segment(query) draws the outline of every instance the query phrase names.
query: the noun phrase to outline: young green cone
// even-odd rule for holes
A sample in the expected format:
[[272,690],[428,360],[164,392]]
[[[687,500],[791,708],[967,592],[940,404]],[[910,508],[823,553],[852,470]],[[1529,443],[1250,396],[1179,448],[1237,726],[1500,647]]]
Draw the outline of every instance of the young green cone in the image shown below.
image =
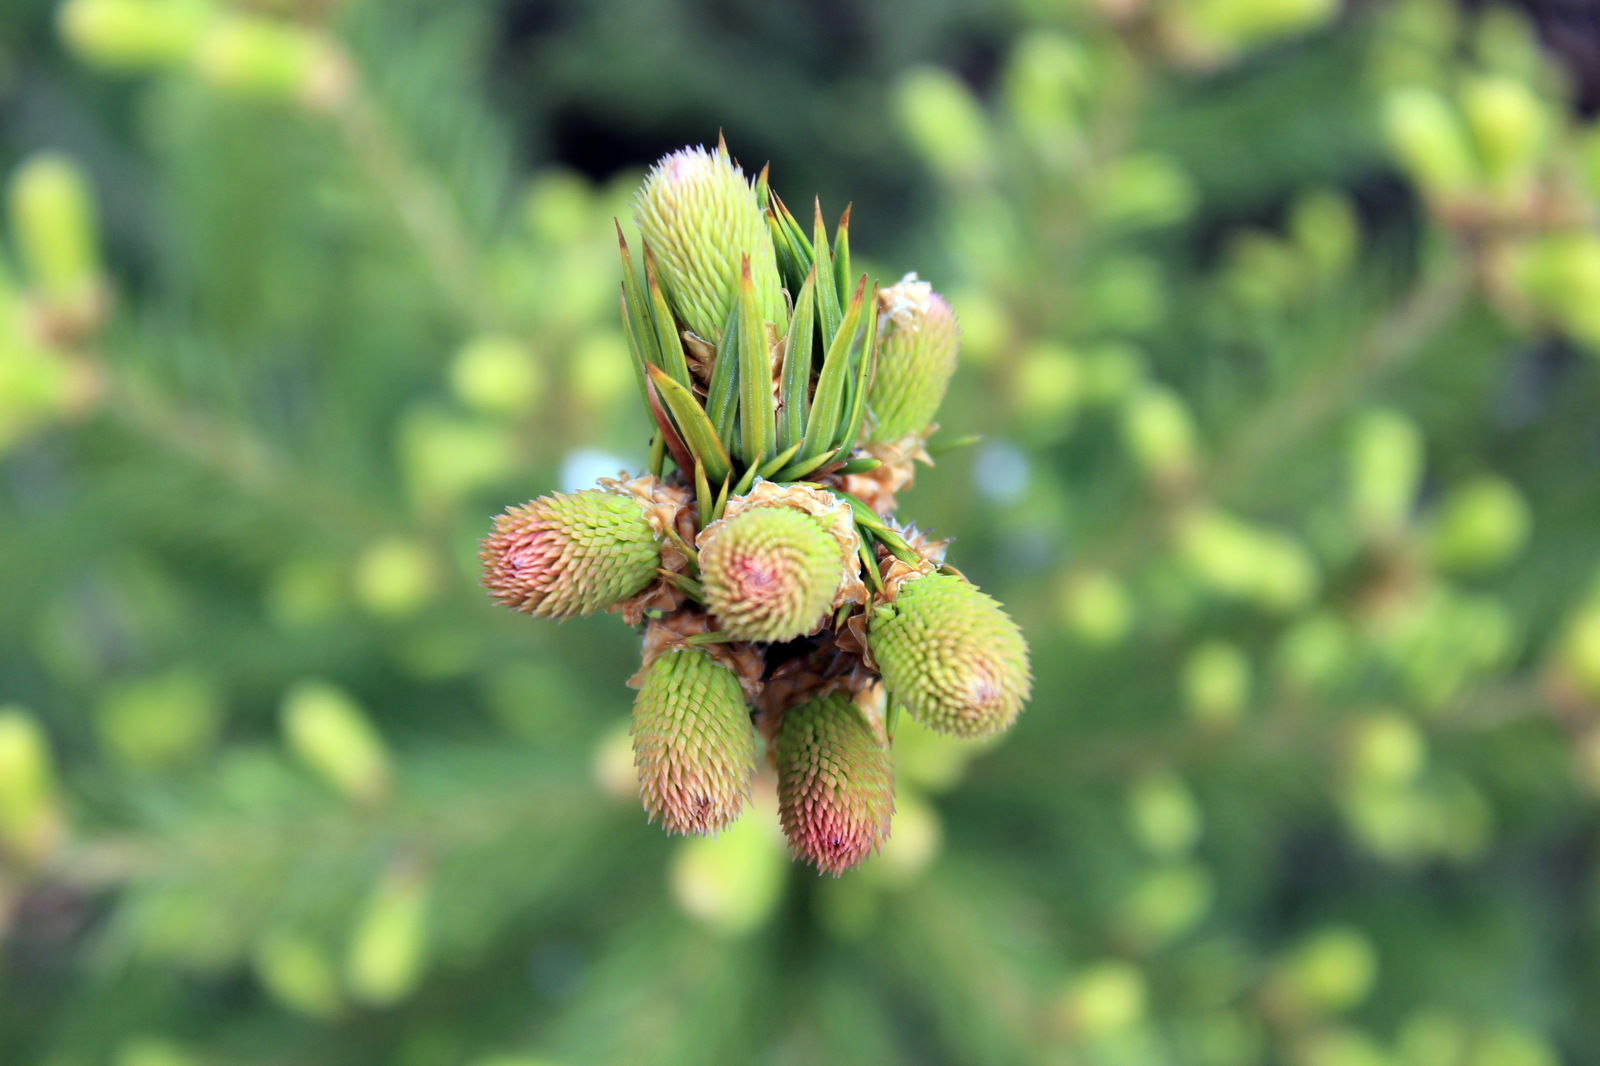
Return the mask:
[[738,296],[742,258],[748,254],[756,301],[763,318],[783,329],[787,321],[772,238],[753,188],[723,151],[709,152],[702,148],[686,148],[664,157],[648,175],[635,201],[635,220],[659,267],[661,282],[674,311],[687,327],[707,341],[717,342]]
[[708,526],[699,539],[700,563],[707,605],[725,630],[740,639],[778,643],[813,632],[829,612],[841,575],[840,549],[834,537],[811,515],[783,505],[752,507]]
[[786,713],[775,746],[778,775],[780,821],[795,854],[824,872],[837,875],[860,863],[888,838],[894,807],[893,773],[889,755],[854,704],[840,692],[815,699]]
[[641,503],[636,499],[592,489],[572,494],[552,494],[513,508],[498,516],[480,551],[484,585],[497,602],[524,613],[559,619],[594,613],[641,591],[654,579],[661,564],[661,545]]
[[946,301],[912,273],[878,294],[881,307],[877,367],[869,395],[869,405],[875,420],[872,437],[890,442],[907,434],[923,432],[934,419],[955,369],[959,334],[954,314]]
[[738,678],[703,649],[681,648],[665,652],[646,668],[635,702],[632,727],[635,762],[643,804],[652,821],[659,818],[668,832],[704,834],[717,832],[739,816],[748,793],[755,762],[755,736]]
[[898,700],[919,722],[941,732],[963,737],[981,737],[998,733],[1011,725],[1031,691],[1028,650],[1020,630],[997,602],[960,577],[936,573],[906,580],[893,603],[877,609],[869,625],[869,646],[892,698]]

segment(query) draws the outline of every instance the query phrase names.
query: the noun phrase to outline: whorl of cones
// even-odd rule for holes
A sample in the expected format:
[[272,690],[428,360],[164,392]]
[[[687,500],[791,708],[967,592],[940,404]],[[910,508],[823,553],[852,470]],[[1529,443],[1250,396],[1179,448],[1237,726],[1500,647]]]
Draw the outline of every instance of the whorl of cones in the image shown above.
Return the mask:
[[875,420],[873,434],[875,440],[893,441],[905,435],[924,433],[936,415],[956,366],[959,332],[954,314],[944,298],[933,292],[931,286],[911,275],[880,292],[878,364],[868,399]]
[[646,669],[635,700],[632,728],[634,757],[643,804],[652,821],[658,818],[669,833],[713,834],[731,823],[742,811],[755,767],[755,736],[738,678],[703,649],[686,648],[666,651]]
[[725,631],[742,640],[781,642],[815,631],[825,619],[840,581],[840,555],[836,542],[811,515],[789,507],[753,507],[709,526],[699,538],[702,575],[708,606]]
[[1031,691],[1028,651],[1022,633],[997,602],[960,577],[935,573],[905,580],[892,604],[877,608],[869,625],[869,645],[889,692],[917,720],[930,728],[960,737],[975,738],[996,734],[1011,725]]
[[859,864],[887,840],[894,808],[894,788],[891,758],[859,710],[846,695],[838,692],[812,700],[786,713],[775,746],[781,824],[795,855],[826,873],[839,874]]
[[768,226],[754,191],[741,170],[722,150],[711,152],[699,147],[682,149],[663,158],[648,175],[635,201],[635,220],[659,268],[661,282],[676,314],[693,332],[713,343],[719,339],[737,297],[743,257],[748,256],[754,290],[764,319],[781,327],[787,324],[774,248]]
[[648,586],[661,564],[661,544],[641,502],[599,490],[585,490],[572,494],[552,494],[512,508],[496,518],[491,532],[481,544],[482,582],[496,602],[521,612],[560,620],[608,608]]
[[632,725],[634,765],[645,812],[671,833],[716,834],[740,815],[752,786],[759,736],[777,773],[781,820],[796,856],[831,874],[856,866],[886,840],[895,803],[889,747],[895,713],[903,709],[930,728],[963,737],[987,737],[1011,725],[1030,691],[1028,652],[1020,631],[996,603],[945,566],[945,547],[896,517],[898,495],[913,485],[915,465],[963,442],[930,439],[956,363],[959,330],[949,304],[913,273],[882,289],[852,261],[848,207],[830,234],[820,201],[812,204],[807,225],[793,215],[762,170],[752,183],[720,142],[714,151],[688,147],[660,159],[633,200],[643,248],[617,225],[622,333],[652,433],[647,472],[600,480],[598,490],[542,497],[500,515],[482,546],[483,582],[496,601],[520,612],[561,619],[605,609],[646,630]]

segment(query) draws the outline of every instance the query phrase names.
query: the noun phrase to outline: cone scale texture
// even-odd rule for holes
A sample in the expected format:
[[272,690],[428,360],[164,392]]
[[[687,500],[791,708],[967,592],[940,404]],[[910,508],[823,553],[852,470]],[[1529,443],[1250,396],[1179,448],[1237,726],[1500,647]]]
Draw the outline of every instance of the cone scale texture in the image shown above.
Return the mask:
[[658,818],[669,833],[716,833],[737,818],[744,806],[755,765],[755,736],[737,677],[707,652],[692,648],[665,652],[647,668],[635,701],[632,730],[635,762],[643,805],[653,821]]
[[645,588],[662,562],[660,544],[641,503],[594,489],[573,494],[554,494],[512,508],[497,518],[480,551],[484,585],[497,602],[521,612],[560,620],[605,609]]
[[879,439],[891,441],[908,434],[924,433],[936,415],[955,369],[959,335],[955,318],[947,302],[925,283],[910,276],[880,293],[881,314],[878,365],[868,400],[875,419],[874,433]]
[[826,615],[841,577],[838,545],[812,516],[788,507],[759,507],[746,510],[709,528],[701,538],[701,563],[708,605],[726,631],[744,640],[782,642],[816,630]]
[[621,329],[651,431],[648,471],[599,481],[597,489],[542,497],[500,514],[481,548],[482,581],[495,601],[518,612],[561,620],[606,609],[645,629],[631,729],[634,766],[644,813],[672,834],[716,834],[740,816],[753,786],[760,737],[779,791],[780,820],[795,857],[835,876],[858,865],[887,840],[894,808],[891,710],[904,709],[928,727],[961,737],[989,737],[1013,723],[1031,690],[1027,646],[999,604],[944,567],[945,545],[896,517],[899,495],[913,487],[915,466],[954,442],[929,440],[956,365],[959,329],[949,304],[913,273],[886,287],[854,269],[847,208],[830,234],[820,200],[801,223],[763,172],[752,182],[721,145],[669,153],[650,171],[632,204],[644,248],[637,257],[619,231]]
[[788,711],[777,739],[775,757],[779,778],[779,807],[781,824],[795,854],[825,873],[839,874],[855,866],[878,849],[889,834],[894,807],[893,772],[888,752],[882,747],[854,704],[841,693],[833,693]]
[[1019,629],[996,601],[959,577],[935,573],[905,581],[893,605],[879,609],[869,628],[869,644],[890,693],[923,725],[956,736],[974,738],[989,736],[1011,726],[1031,690],[1027,647]]
[[749,255],[752,279],[764,319],[782,326],[785,320],[774,248],[765,220],[753,190],[740,169],[722,154],[688,147],[665,157],[649,174],[635,202],[635,220],[661,271],[661,281],[679,318],[695,333],[713,343],[719,338],[736,299],[743,257]]

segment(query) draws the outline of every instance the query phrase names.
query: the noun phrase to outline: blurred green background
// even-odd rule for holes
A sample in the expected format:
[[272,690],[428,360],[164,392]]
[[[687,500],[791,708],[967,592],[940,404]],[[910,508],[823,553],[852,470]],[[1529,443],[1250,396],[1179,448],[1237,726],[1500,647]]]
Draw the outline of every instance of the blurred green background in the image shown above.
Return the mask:
[[[0,1063],[56,1066],[1060,1063],[1131,1066],[1548,1066],[1600,1062],[1600,130],[1592,125],[1600,30],[1585,5],[1307,0],[682,0],[6,0],[0,22],[0,648]],[[717,131],[791,203],[852,208],[855,255],[886,282],[913,268],[951,298],[964,327],[963,366],[940,421],[984,440],[921,473],[900,514],[957,541],[952,559],[1019,618],[1035,651],[1036,695],[1011,735],[977,751],[904,726],[895,753],[900,812],[885,853],[837,881],[788,862],[769,802],[715,841],[672,839],[644,823],[625,738],[637,638],[609,617],[554,626],[494,608],[476,585],[475,543],[503,506],[642,464],[647,440],[618,323],[615,218],[653,158]]]

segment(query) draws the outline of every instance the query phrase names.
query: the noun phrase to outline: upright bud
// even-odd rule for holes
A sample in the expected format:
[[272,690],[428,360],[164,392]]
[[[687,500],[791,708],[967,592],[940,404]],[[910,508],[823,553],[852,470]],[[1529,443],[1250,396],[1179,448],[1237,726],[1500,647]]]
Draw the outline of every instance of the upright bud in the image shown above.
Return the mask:
[[936,573],[910,579],[901,585],[895,601],[876,610],[869,627],[869,644],[892,699],[898,700],[917,720],[933,729],[963,737],[981,737],[998,733],[1011,725],[1031,691],[1028,650],[1020,630],[997,602],[960,577]]
[[392,779],[386,745],[358,705],[344,692],[323,682],[307,681],[297,684],[285,697],[282,712],[283,728],[290,747],[303,762],[349,798],[364,802],[374,802],[386,795]]
[[810,515],[791,507],[753,507],[708,526],[699,539],[700,561],[707,605],[726,631],[743,640],[781,642],[812,632],[824,621],[840,581],[840,553],[836,540]]
[[1479,572],[1493,569],[1510,561],[1523,549],[1530,531],[1531,516],[1525,499],[1511,482],[1493,475],[1484,475],[1457,488],[1447,496],[1430,526],[1429,547],[1434,560],[1441,568],[1461,572]]
[[426,952],[429,885],[425,873],[408,864],[400,864],[388,871],[375,888],[357,922],[349,948],[347,976],[352,995],[363,1003],[376,1007],[390,1006],[409,996],[423,975]]
[[199,46],[197,61],[201,76],[221,89],[254,97],[324,106],[339,101],[349,89],[349,75],[344,57],[328,39],[304,27],[265,18],[237,15],[222,19],[209,29]]
[[481,548],[482,582],[497,602],[524,613],[559,619],[590,614],[638,593],[650,583],[661,563],[661,547],[643,504],[633,498],[592,489],[572,494],[552,494],[513,508],[498,517]]
[[1192,477],[1196,460],[1196,432],[1190,412],[1176,392],[1161,385],[1150,385],[1130,397],[1123,412],[1123,433],[1128,449],[1139,466],[1159,483],[1166,486],[1180,485]]
[[1385,536],[1394,534],[1405,524],[1417,493],[1423,471],[1424,441],[1416,425],[1400,413],[1387,409],[1373,409],[1362,414],[1355,424],[1350,440],[1351,503],[1355,518],[1363,534]]
[[796,855],[826,873],[839,874],[861,863],[887,839],[894,808],[893,770],[888,753],[855,704],[841,692],[815,699],[786,713],[776,742],[775,755],[779,778],[780,821]]
[[100,274],[97,246],[97,222],[92,195],[83,173],[73,162],[58,154],[41,154],[28,160],[15,172],[10,189],[12,221],[30,287],[53,309],[84,314],[97,303]]
[[32,718],[18,707],[0,708],[0,853],[9,852],[31,862],[43,858],[55,844],[61,832],[61,819],[50,752],[43,732]]
[[646,668],[635,702],[633,716],[634,756],[643,804],[652,820],[659,818],[667,832],[704,834],[717,832],[735,820],[744,806],[755,764],[755,737],[738,678],[703,649],[681,648],[665,652]]
[[869,404],[875,420],[874,438],[887,441],[925,430],[936,415],[956,366],[959,333],[955,317],[947,302],[914,274],[909,274],[898,283],[879,292],[880,309],[877,366],[869,394]]
[[152,69],[183,61],[192,51],[212,12],[205,0],[70,0],[59,9],[58,23],[61,34],[72,49],[89,62],[116,69]]
[[781,327],[786,324],[786,314],[770,231],[753,189],[742,172],[721,150],[713,153],[701,148],[686,148],[665,156],[647,176],[634,204],[634,218],[659,267],[661,283],[676,314],[690,330],[710,341],[717,341],[735,303],[743,257],[749,255],[757,303],[764,319]]
[[1430,195],[1452,198],[1471,192],[1478,180],[1479,172],[1460,119],[1444,98],[1430,89],[1405,88],[1394,92],[1385,103],[1387,129],[1392,146],[1419,185]]
[[1522,194],[1538,168],[1546,134],[1546,117],[1542,103],[1527,86],[1515,79],[1504,76],[1484,76],[1469,80],[1462,93],[1462,107],[1489,179],[1502,194],[1512,196]]

